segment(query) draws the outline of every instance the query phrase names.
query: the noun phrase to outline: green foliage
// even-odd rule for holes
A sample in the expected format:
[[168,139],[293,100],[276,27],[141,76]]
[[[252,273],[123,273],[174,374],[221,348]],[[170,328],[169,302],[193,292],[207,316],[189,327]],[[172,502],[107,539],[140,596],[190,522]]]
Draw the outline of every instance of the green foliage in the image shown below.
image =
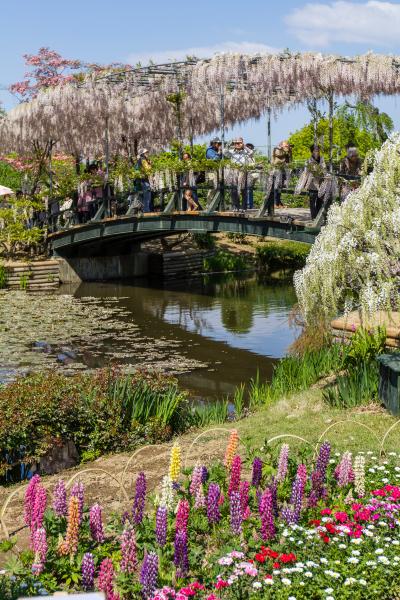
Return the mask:
[[215,248],[215,239],[213,235],[208,232],[204,233],[198,233],[192,234],[192,238],[195,245],[200,249],[206,249],[211,250]]
[[286,241],[284,242],[269,242],[258,245],[256,251],[257,265],[260,270],[267,270],[296,269],[304,266],[307,257],[311,248],[309,244],[298,242]]
[[373,362],[365,362],[351,368],[347,374],[338,376],[334,386],[327,389],[323,395],[325,400],[334,408],[346,409],[376,401],[378,397],[379,373],[378,365]]
[[4,265],[0,262],[0,289],[3,289],[7,287],[7,279],[8,281],[7,271]]
[[378,355],[383,353],[385,351],[386,337],[386,331],[385,327],[378,326],[375,330],[369,330],[363,327],[358,328],[351,337],[349,346],[346,352],[345,366],[349,368],[354,367],[358,367],[365,363],[370,363],[374,361]]
[[0,389],[0,471],[3,475],[13,462],[31,464],[37,461],[50,450],[66,440],[73,440],[80,455],[87,459],[90,455],[133,448],[145,441],[163,440],[185,427],[188,416],[186,394],[179,391],[175,380],[155,373],[136,373],[132,376],[126,376],[115,370],[105,370],[93,375],[78,375],[71,377],[52,372],[37,374],[22,378]]
[[15,169],[10,165],[0,159],[0,185],[8,187],[15,191],[21,188],[22,180],[21,176],[21,172]]
[[36,227],[27,228],[27,222],[32,211],[38,208],[38,203],[26,197],[19,199],[10,199],[6,205],[0,208],[0,219],[3,223],[3,227],[0,230],[0,254],[7,256],[11,256],[15,254],[19,251],[26,251],[33,247],[37,246],[42,240],[43,232],[40,228]]
[[229,404],[227,399],[198,404],[191,410],[191,420],[194,427],[205,427],[214,424],[220,424],[224,423],[228,420],[229,412]]
[[205,271],[210,272],[240,271],[243,271],[249,268],[248,264],[245,257],[220,250],[218,250],[213,256],[205,258],[203,264]]

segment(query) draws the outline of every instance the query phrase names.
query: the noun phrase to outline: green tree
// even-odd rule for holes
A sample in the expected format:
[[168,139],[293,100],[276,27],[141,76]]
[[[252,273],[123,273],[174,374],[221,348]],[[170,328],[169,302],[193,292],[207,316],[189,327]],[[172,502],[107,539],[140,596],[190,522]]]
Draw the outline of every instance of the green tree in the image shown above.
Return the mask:
[[32,211],[40,206],[25,196],[20,199],[12,199],[7,201],[7,203],[0,204],[0,255],[7,257],[13,256],[19,251],[26,251],[40,243],[43,234],[42,230],[36,227],[27,228],[27,222]]

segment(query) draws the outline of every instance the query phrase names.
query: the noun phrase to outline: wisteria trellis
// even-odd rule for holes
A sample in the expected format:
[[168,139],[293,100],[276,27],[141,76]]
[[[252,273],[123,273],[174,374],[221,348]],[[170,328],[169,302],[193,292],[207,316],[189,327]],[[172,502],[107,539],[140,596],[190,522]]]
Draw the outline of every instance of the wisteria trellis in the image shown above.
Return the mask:
[[214,131],[220,126],[220,90],[225,89],[225,122],[228,126],[253,118],[259,118],[268,108],[277,111],[289,103],[298,103],[311,98],[319,98],[331,92],[337,95],[355,95],[368,97],[380,94],[390,95],[400,93],[400,57],[370,53],[352,58],[309,53],[297,54],[267,54],[261,55],[219,54],[208,60],[188,61],[181,76],[181,84],[176,76],[161,76],[151,80],[143,87],[143,72],[138,69],[120,73],[116,79],[113,72],[89,75],[82,83],[69,84],[40,93],[35,100],[21,104],[10,112],[0,125],[0,150],[6,151],[28,152],[33,140],[45,144],[49,139],[57,141],[57,148],[68,153],[90,155],[104,153],[104,139],[106,122],[110,133],[110,153],[124,152],[127,140],[141,142],[153,150],[161,149],[176,136],[176,119],[173,106],[166,97],[181,88],[184,92],[182,116],[182,133],[185,138]]

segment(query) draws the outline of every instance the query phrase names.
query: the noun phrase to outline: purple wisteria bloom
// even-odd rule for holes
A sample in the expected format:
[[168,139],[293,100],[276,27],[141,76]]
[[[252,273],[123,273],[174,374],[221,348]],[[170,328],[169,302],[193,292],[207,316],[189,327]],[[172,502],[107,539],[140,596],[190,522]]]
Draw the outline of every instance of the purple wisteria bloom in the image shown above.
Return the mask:
[[167,535],[167,531],[168,513],[167,508],[163,506],[159,506],[156,513],[156,531],[155,529],[157,543],[158,543],[160,547],[164,547],[166,543]]
[[208,490],[207,501],[207,516],[209,524],[211,524],[219,522],[220,518],[219,502],[221,493],[219,485],[215,483],[210,483]]
[[67,496],[65,484],[64,480],[59,480],[56,485],[54,489],[53,496],[53,509],[55,513],[58,517],[67,516]]
[[158,571],[158,555],[154,552],[146,552],[144,558],[142,565],[140,577],[140,582],[142,586],[142,595],[145,600],[150,599],[157,587]]
[[82,585],[85,591],[91,590],[94,586],[94,582],[95,568],[93,555],[89,551],[83,555],[81,566],[82,580]]
[[132,510],[133,518],[135,524],[137,525],[141,523],[143,519],[145,506],[147,484],[145,475],[142,471],[138,476],[136,481],[134,502]]

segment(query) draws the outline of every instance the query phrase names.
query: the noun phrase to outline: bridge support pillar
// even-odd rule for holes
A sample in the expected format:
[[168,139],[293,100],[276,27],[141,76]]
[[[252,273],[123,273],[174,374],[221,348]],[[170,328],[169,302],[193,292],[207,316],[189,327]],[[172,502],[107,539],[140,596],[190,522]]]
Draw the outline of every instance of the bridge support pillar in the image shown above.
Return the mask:
[[129,279],[146,276],[148,273],[148,255],[143,252],[136,252],[128,255],[110,256],[82,257],[57,257],[60,267],[60,283],[78,283],[82,281],[103,281]]

